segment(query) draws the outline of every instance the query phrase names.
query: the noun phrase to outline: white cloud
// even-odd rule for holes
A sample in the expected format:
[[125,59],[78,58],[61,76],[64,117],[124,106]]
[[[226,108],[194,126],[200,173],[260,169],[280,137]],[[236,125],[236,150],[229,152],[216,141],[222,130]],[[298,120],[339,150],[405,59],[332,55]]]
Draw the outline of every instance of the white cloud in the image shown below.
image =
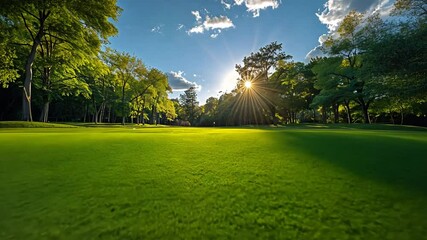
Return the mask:
[[313,59],[311,58],[321,57],[325,56],[325,55],[322,50],[322,45],[320,45],[316,47],[308,52],[305,58],[308,60]]
[[202,88],[203,87],[195,82],[192,82],[188,80],[184,77],[185,73],[182,71],[180,71],[176,72],[172,71],[169,73],[167,73],[169,84],[172,87],[173,91],[184,91],[191,87],[197,88],[195,89],[199,92]]
[[199,12],[200,11],[191,11],[191,12],[195,17],[197,22],[199,22],[202,18]]
[[367,16],[377,12],[383,17],[387,17],[392,9],[393,4],[394,0],[365,0],[361,1],[349,0],[328,0],[324,5],[325,9],[321,12],[316,14],[322,24],[326,25],[328,29],[328,34],[324,34],[319,37],[319,45],[313,49],[306,55],[306,59],[319,56],[325,56],[321,51],[321,47],[328,36],[333,36],[337,34],[336,31],[341,22],[348,13],[353,10],[363,13]]
[[227,1],[221,0],[221,4],[225,6],[224,7],[227,9],[230,9],[231,8],[231,4],[226,2]]
[[233,23],[228,17],[224,16],[215,17],[211,18],[208,16],[206,16],[206,20],[203,23],[204,28],[208,30],[213,29],[223,29],[235,27]]
[[204,27],[203,25],[200,25],[196,26],[187,31],[187,32],[189,35],[195,33],[203,33],[204,31]]
[[213,17],[206,16],[206,19],[201,23],[195,26],[186,32],[190,35],[194,33],[203,33],[206,31],[216,31],[210,35],[212,38],[216,38],[221,31],[222,29],[233,28],[235,27],[233,23],[229,18],[225,16],[221,16]]
[[389,12],[392,6],[392,0],[365,0],[361,1],[347,0],[328,0],[325,4],[325,9],[320,13],[316,14],[319,19],[321,23],[326,25],[330,31],[335,31],[343,19],[350,11],[354,10],[358,12],[365,13],[365,15],[370,15],[375,12],[379,11],[380,13],[385,12]]
[[279,0],[234,0],[236,6],[237,5],[242,5],[244,2],[248,12],[252,12],[253,16],[254,17],[258,17],[260,14],[260,10],[262,10],[272,7],[270,8],[274,9],[278,8],[280,4]]
[[181,30],[184,26],[183,24],[178,24],[177,30]]

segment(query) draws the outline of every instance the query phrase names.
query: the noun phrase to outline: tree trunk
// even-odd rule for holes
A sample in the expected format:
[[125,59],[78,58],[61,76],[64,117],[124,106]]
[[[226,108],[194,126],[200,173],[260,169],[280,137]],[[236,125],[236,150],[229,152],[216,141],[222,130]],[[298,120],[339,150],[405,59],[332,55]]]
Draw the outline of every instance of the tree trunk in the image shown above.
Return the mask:
[[94,98],[93,98],[92,102],[93,106],[93,110],[92,123],[93,121],[96,125],[98,122],[98,118],[97,120],[98,115],[98,111],[96,106],[96,102]]
[[25,66],[25,77],[23,91],[23,97],[22,116],[22,120],[27,121],[32,121],[31,100],[31,87],[33,74],[32,70],[32,66],[34,62],[36,55],[37,48],[40,44],[40,40],[35,40],[33,41],[33,45]]
[[333,109],[334,119],[334,123],[338,123],[339,121],[339,104],[335,103],[334,105],[333,103]]
[[103,122],[105,111],[106,104],[105,101],[103,101],[100,108],[100,114],[99,112],[98,122],[101,123]]
[[327,113],[326,106],[322,106],[322,123],[325,124],[327,123]]
[[368,109],[369,109],[370,101],[369,101],[366,103],[363,98],[359,98],[359,103],[362,109],[363,116],[364,118],[364,122],[365,124],[369,124],[371,123],[369,114]]
[[350,124],[352,123],[352,119],[350,106],[349,105],[350,101],[344,101],[345,109],[346,109],[347,119],[347,123]]
[[393,112],[391,111],[390,110],[390,115],[393,126],[395,123],[395,121],[393,116]]
[[111,104],[108,108],[108,118],[107,116],[108,120],[107,119],[108,123],[111,123]]
[[43,97],[43,107],[40,117],[40,122],[48,122],[49,107],[50,103],[48,95],[47,97]]
[[313,122],[316,122],[316,109],[313,109]]
[[122,125],[125,125],[126,118],[125,115],[125,89],[126,83],[124,83],[122,87]]
[[271,110],[272,124],[275,126],[277,126],[277,123],[278,121],[276,117],[276,108],[275,106],[271,106],[270,109]]
[[83,122],[86,122],[86,119],[88,111],[88,105],[86,102],[85,106],[85,110],[83,118]]
[[145,120],[144,115],[145,105],[146,99],[144,94],[143,99],[143,101],[141,115],[141,119],[142,125],[145,125]]
[[151,118],[150,124],[151,122],[151,124],[155,124],[156,119],[155,112],[155,107],[156,106],[152,105]]
[[[31,89],[33,74],[32,70],[32,66],[35,60],[37,49],[40,44],[45,31],[44,26],[45,21],[48,17],[50,15],[50,11],[46,12],[47,11],[39,11],[39,28],[36,35],[33,39],[33,43],[25,65],[25,75],[23,91],[22,120],[27,121],[32,121],[32,117],[31,100],[32,96]],[[24,15],[22,15],[25,25],[31,36],[33,36],[31,31],[28,27]]]
[[362,110],[364,118],[364,123],[369,124],[371,123],[369,115],[368,108],[366,105],[362,105]]

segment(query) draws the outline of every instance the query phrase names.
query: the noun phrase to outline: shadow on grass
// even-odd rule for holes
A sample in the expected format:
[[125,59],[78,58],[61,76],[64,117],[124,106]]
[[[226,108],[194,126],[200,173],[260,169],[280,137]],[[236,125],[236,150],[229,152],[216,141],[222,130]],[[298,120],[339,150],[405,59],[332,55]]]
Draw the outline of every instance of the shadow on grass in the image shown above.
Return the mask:
[[292,129],[349,129],[347,130],[353,129],[357,130],[361,129],[372,130],[387,130],[414,131],[418,131],[427,132],[427,128],[426,127],[422,127],[406,125],[402,125],[380,124],[291,124],[289,125],[285,125],[279,126],[279,128]]
[[285,141],[291,147],[320,161],[325,161],[348,171],[359,176],[373,180],[382,182],[390,185],[416,191],[421,193],[427,195],[427,141],[410,139],[411,138],[396,138],[395,136],[379,135],[360,135],[350,132],[309,132],[289,131],[282,133],[273,134],[278,145],[274,147],[280,148],[280,143],[284,143],[284,137],[289,138]]

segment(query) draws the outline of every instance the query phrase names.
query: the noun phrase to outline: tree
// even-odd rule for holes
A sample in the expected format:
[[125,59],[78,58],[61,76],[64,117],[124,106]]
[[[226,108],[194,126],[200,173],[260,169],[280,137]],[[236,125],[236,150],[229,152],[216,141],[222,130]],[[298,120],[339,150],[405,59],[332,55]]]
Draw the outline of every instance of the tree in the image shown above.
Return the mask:
[[[31,102],[32,97],[33,65],[36,59],[38,49],[46,36],[55,39],[66,42],[75,47],[69,50],[79,50],[79,47],[96,44],[100,45],[101,41],[105,41],[108,37],[118,33],[110,19],[117,20],[120,10],[116,4],[116,0],[82,0],[68,1],[46,0],[28,0],[24,1],[16,0],[0,0],[0,20],[13,23],[15,29],[23,39],[22,45],[29,46],[24,69],[25,75],[23,90],[23,120],[32,121]],[[22,32],[26,32],[25,36]]]
[[[285,54],[282,50],[282,44],[278,44],[277,42],[273,42],[261,48],[260,48],[258,52],[249,54],[251,55],[243,58],[243,65],[237,64],[235,67],[240,77],[238,84],[242,90],[245,90],[242,87],[246,81],[250,81],[252,84],[252,90],[249,91],[241,91],[237,99],[248,103],[236,103],[240,106],[255,109],[258,111],[254,112],[252,118],[258,119],[257,115],[259,116],[265,113],[269,113],[271,119],[270,122],[276,123],[276,109],[278,98],[280,91],[277,90],[277,86],[281,84],[276,81],[269,81],[269,77],[271,74],[270,70],[275,67],[277,63],[291,58],[291,56]],[[236,109],[242,111],[250,118],[251,116],[246,114],[247,112],[243,109]],[[248,106],[245,104],[254,104],[258,102],[257,106]],[[252,102],[251,99],[256,98],[256,102]],[[248,96],[249,93],[256,96]]]
[[297,113],[309,107],[308,101],[310,101],[312,85],[309,81],[309,77],[308,75],[310,72],[306,70],[305,64],[300,62],[291,62],[279,61],[276,72],[271,76],[271,79],[276,79],[276,81],[280,82],[279,90],[280,88],[280,101],[277,102],[278,107],[283,111],[279,111],[286,120],[286,122],[295,123],[297,122]]
[[121,96],[121,108],[122,124],[124,125],[126,121],[128,114],[129,100],[126,98],[130,96],[126,96],[126,91],[129,87],[129,83],[133,81],[142,81],[143,77],[145,79],[146,69],[144,65],[141,60],[133,56],[128,53],[123,52],[119,52],[111,49],[107,49],[105,53],[105,60],[111,71],[115,76],[118,83],[118,87],[120,88]]
[[203,107],[203,112],[201,118],[200,124],[203,126],[213,126],[218,124],[217,121],[218,123],[217,117],[218,119],[218,109],[219,99],[214,97],[211,97],[207,99],[205,104]]
[[[105,57],[103,54],[99,57],[93,58],[90,62],[86,64],[79,69],[79,78],[88,85],[91,93],[90,97],[90,101],[85,101],[85,107],[84,111],[86,116],[89,110],[89,106],[91,106],[92,112],[92,121],[96,124],[103,121],[105,112],[108,104],[109,106],[109,110],[108,112],[110,116],[111,110],[111,105],[115,99],[115,95],[114,89],[116,84],[114,75],[111,70],[107,65],[100,57]],[[84,117],[84,121],[86,121],[86,117]],[[110,117],[108,117],[108,121],[110,121]]]
[[[66,95],[77,95],[81,94],[88,99],[91,93],[88,84],[84,79],[91,78],[98,78],[107,71],[106,66],[102,63],[97,55],[100,46],[96,44],[77,48],[72,52],[68,50],[74,48],[74,46],[64,41],[54,38],[49,35],[45,35],[42,40],[37,52],[39,57],[35,61],[34,67],[36,71],[34,73],[34,85],[41,95],[42,108],[40,121],[47,122],[49,113],[49,106],[52,101]],[[85,52],[81,53],[83,49]]]
[[416,109],[415,105],[419,105],[426,101],[427,91],[427,84],[425,80],[427,77],[427,46],[425,43],[427,40],[427,19],[425,14],[423,8],[427,6],[427,2],[414,0],[415,1],[397,1],[395,4],[395,10],[394,14],[400,14],[404,17],[394,21],[384,22],[379,15],[374,15],[369,18],[365,27],[360,30],[364,39],[360,47],[364,50],[364,65],[362,73],[368,79],[367,86],[373,91],[377,93],[377,99],[390,105],[382,109],[386,109],[392,117],[393,112],[399,112],[402,124],[405,113],[410,113],[412,109]]
[[346,67],[342,66],[342,57],[330,57],[328,58],[321,58],[316,60],[312,67],[312,71],[316,74],[316,79],[314,87],[320,91],[313,100],[311,106],[316,107],[321,107],[324,115],[323,122],[327,121],[326,120],[325,116],[327,108],[332,107],[335,118],[333,122],[338,122],[338,113],[339,105],[343,104],[345,108],[347,116],[347,122],[349,123],[353,122],[352,118],[350,106],[351,101],[354,101],[356,97],[355,92],[356,91],[353,80],[348,77],[344,77],[346,73]]
[[[361,74],[362,62],[363,60],[360,45],[362,40],[360,32],[358,30],[362,21],[363,15],[352,10],[343,20],[338,29],[338,37],[330,36],[325,43],[325,52],[336,58],[331,59],[334,63],[335,68],[326,67],[326,71],[323,75],[327,75],[333,79],[336,83],[343,84],[347,92],[352,92],[354,96],[353,98],[361,107],[365,123],[370,123],[369,111],[368,110],[370,105],[376,96],[373,92],[366,88],[366,79]],[[317,73],[321,73],[318,69]]]
[[161,114],[163,111],[164,113],[168,112],[173,115],[170,103],[168,101],[168,92],[173,92],[169,85],[167,75],[157,69],[154,68],[149,71],[148,76],[148,80],[151,85],[151,92],[150,96],[151,100],[151,124],[158,124],[160,120]]
[[183,116],[184,120],[188,120],[191,124],[192,126],[193,124],[194,126],[197,115],[197,110],[199,102],[197,100],[197,96],[196,89],[195,87],[191,87],[185,91],[183,92],[185,93],[180,95],[180,103],[183,109],[185,115]]

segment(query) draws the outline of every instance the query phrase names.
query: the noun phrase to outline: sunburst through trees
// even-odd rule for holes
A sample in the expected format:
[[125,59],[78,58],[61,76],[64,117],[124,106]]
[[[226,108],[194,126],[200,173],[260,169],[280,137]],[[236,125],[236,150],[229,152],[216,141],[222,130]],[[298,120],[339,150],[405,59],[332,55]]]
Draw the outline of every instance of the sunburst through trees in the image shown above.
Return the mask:
[[262,124],[274,124],[278,121],[276,119],[277,105],[275,103],[279,97],[280,90],[280,82],[270,80],[271,71],[279,61],[283,61],[292,57],[282,52],[282,44],[278,44],[277,42],[273,42],[247,57],[243,58],[243,65],[236,65],[236,70],[240,76],[235,92],[237,98],[232,108],[233,118],[239,125]]

